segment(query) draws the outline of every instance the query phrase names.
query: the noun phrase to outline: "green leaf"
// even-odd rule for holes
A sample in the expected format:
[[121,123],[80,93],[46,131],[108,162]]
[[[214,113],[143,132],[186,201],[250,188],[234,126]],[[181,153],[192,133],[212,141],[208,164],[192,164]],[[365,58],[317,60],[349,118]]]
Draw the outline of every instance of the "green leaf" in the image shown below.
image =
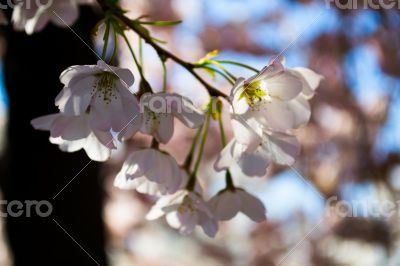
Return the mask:
[[180,20],[176,20],[178,21],[139,21],[139,23],[145,25],[158,26],[163,27],[170,26],[174,26],[179,24],[183,22]]

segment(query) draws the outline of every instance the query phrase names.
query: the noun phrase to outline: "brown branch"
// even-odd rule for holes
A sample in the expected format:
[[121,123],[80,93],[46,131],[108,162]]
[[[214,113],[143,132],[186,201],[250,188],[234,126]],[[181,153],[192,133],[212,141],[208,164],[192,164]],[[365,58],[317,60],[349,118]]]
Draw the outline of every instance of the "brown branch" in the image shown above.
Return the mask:
[[[193,64],[185,61],[180,58],[167,50],[163,48],[156,43],[154,41],[149,35],[147,35],[132,25],[132,20],[122,14],[118,12],[113,12],[113,15],[117,18],[132,30],[148,44],[154,48],[159,55],[172,60],[183,67],[201,83],[207,90],[211,96],[216,97],[223,97],[227,98],[228,96],[224,93],[217,89],[206,81],[201,77],[199,75],[195,70],[196,66]],[[108,6],[107,1],[103,0],[98,0],[98,2],[104,11],[112,9]]]

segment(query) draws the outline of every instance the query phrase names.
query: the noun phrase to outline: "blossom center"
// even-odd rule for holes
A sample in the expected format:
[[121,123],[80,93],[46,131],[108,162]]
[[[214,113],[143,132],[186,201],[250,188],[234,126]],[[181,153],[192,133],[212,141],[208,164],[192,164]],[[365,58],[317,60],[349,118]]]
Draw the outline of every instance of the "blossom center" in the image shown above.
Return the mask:
[[267,100],[268,94],[267,87],[265,81],[261,80],[257,80],[250,83],[244,84],[243,90],[240,95],[238,99],[245,99],[250,107],[254,107],[255,105],[264,101]]
[[178,209],[178,212],[182,214],[188,211],[190,212],[194,212],[195,210],[195,206],[194,208],[193,203],[191,199],[187,196],[183,198],[183,200]]
[[106,104],[109,104],[113,99],[117,99],[117,90],[116,81],[118,80],[118,76],[112,73],[108,72],[104,72],[96,75],[98,78],[96,82],[93,87],[92,94],[98,93],[98,97],[103,99]]

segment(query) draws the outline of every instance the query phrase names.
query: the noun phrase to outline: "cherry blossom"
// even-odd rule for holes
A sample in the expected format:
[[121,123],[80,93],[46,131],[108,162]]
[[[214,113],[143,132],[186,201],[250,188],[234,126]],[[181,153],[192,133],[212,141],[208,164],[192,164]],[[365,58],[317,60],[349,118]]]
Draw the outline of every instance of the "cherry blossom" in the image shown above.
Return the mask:
[[110,66],[100,60],[96,65],[90,65],[74,66],[70,67],[63,72],[60,77],[61,82],[65,85],[64,89],[60,92],[56,99],[56,104],[64,115],[69,116],[78,116],[90,109],[89,118],[90,122],[93,127],[103,131],[114,130],[112,131],[119,132],[130,126],[130,132],[133,134],[139,130],[142,116],[141,116],[138,102],[135,96],[129,91],[129,87],[133,85],[134,81],[134,77],[130,70],[116,67]]
[[275,60],[272,64],[266,67],[257,75],[247,80],[240,78],[233,87],[231,94],[232,101],[231,114],[231,120],[234,137],[221,152],[214,166],[217,171],[227,170],[237,166],[246,176],[264,176],[271,162],[284,165],[292,165],[299,152],[299,145],[291,130],[305,124],[309,121],[311,114],[310,106],[308,101],[313,95],[320,82],[322,77],[311,70],[304,68],[285,69],[279,60]]
[[83,148],[91,160],[100,161],[106,161],[111,155],[111,150],[116,148],[111,132],[106,132],[91,128],[88,115],[84,114],[80,116],[66,116],[59,114],[52,114],[40,117],[35,119],[31,122],[34,128],[40,130],[46,130],[50,131],[50,142],[58,145],[62,151],[69,152],[75,152]]
[[226,189],[220,192],[209,200],[209,205],[216,219],[223,221],[229,220],[236,216],[237,212],[241,212],[247,216],[251,219],[256,222],[263,222],[266,218],[266,210],[263,204],[259,199],[240,188],[233,189]]
[[12,20],[15,30],[23,30],[28,34],[32,34],[35,32],[41,31],[49,22],[61,27],[67,27],[72,25],[77,20],[79,13],[78,3],[88,3],[93,2],[90,0],[51,0],[47,1],[24,1],[18,1],[14,8],[12,16]]
[[165,215],[168,224],[172,227],[179,230],[179,232],[186,235],[192,233],[197,225],[201,226],[205,234],[212,238],[216,235],[218,228],[218,224],[206,202],[205,203],[198,192],[183,190],[179,190],[178,192],[172,195],[165,196],[159,199],[149,212],[146,217],[149,220],[157,219]]
[[[152,94],[146,94],[141,97],[141,108],[143,115],[143,121],[141,129],[141,132],[154,136],[160,143],[167,143],[172,137],[174,130],[174,117],[178,118],[183,123],[190,128],[199,128],[204,122],[204,114],[194,106],[190,99],[187,98],[175,93],[156,93]],[[134,126],[128,126],[119,136],[124,139],[131,137],[134,130]]]
[[272,162],[283,165],[293,165],[300,149],[298,142],[295,136],[289,133],[266,130],[254,119],[245,120],[239,116],[233,114],[232,125],[234,134],[234,138],[226,145],[220,153],[213,167],[218,171],[229,170],[235,170],[237,165],[244,175],[251,177],[256,176],[261,177],[266,175],[267,168]]
[[134,189],[141,193],[144,193],[152,195],[158,195],[173,194],[187,182],[187,175],[179,166],[173,157],[166,153],[155,149],[144,149],[132,153],[124,163],[114,182],[114,186],[123,189]]
[[309,69],[301,68],[285,69],[278,58],[260,72],[247,80],[240,78],[238,79],[231,92],[232,106],[232,112],[241,116],[245,119],[253,118],[259,122],[263,127],[279,131],[290,130],[308,122],[310,115],[310,108],[306,100],[312,97],[315,90],[318,86],[322,77]]

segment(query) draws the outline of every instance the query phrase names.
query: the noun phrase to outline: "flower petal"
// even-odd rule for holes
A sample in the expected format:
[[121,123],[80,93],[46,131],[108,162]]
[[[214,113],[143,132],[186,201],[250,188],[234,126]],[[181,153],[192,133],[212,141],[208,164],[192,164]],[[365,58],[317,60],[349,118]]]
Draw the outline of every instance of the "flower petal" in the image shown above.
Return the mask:
[[291,70],[294,75],[298,75],[302,80],[303,89],[303,93],[308,99],[312,97],[313,96],[315,91],[324,77],[307,68],[298,67],[291,69]]
[[240,209],[242,213],[243,213],[251,219],[256,222],[261,222],[265,220],[266,220],[266,210],[264,204],[257,198],[252,195],[241,189],[237,189],[236,192],[237,193],[239,198],[240,198]]
[[275,97],[285,101],[290,100],[294,98],[302,92],[302,84],[301,79],[289,72],[285,71],[280,74],[270,78],[267,81],[267,87],[268,93],[272,96],[270,97]]

